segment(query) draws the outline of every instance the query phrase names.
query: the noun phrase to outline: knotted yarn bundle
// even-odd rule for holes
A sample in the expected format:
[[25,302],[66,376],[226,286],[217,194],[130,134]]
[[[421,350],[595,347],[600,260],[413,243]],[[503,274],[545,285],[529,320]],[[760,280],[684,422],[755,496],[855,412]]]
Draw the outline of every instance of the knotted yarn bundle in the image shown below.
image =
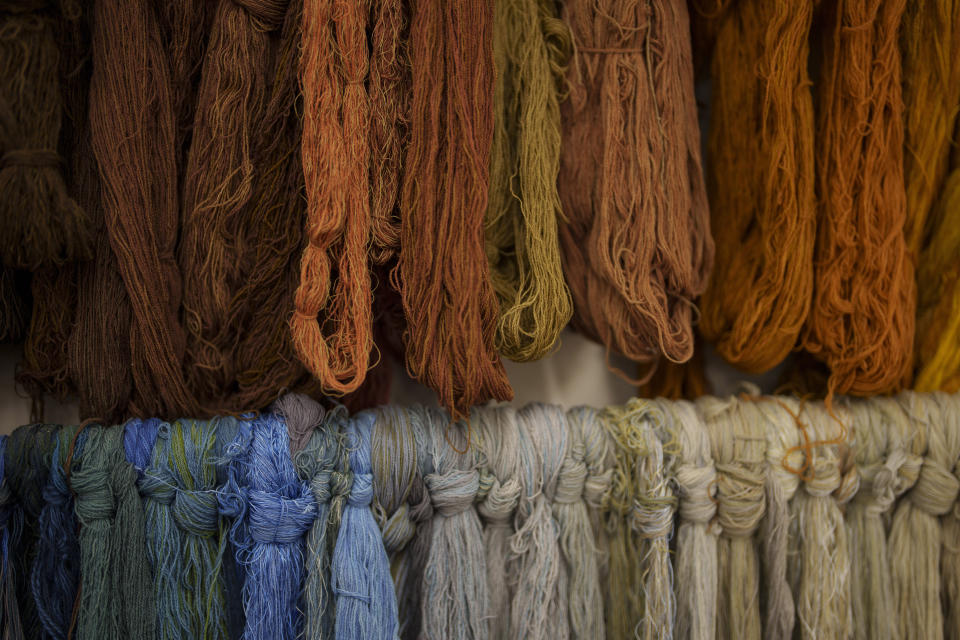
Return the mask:
[[693,299],[704,291],[713,260],[708,207],[700,157],[700,138],[693,87],[693,65],[686,3],[633,2],[580,0],[564,4],[563,16],[573,35],[575,54],[567,76],[569,99],[562,104],[563,141],[558,185],[565,219],[559,227],[565,273],[574,301],[574,327],[614,351],[641,363],[654,363],[661,355],[673,362],[687,361],[693,354]]
[[383,545],[381,535],[370,507],[373,497],[373,476],[371,470],[371,440],[376,413],[367,411],[351,418],[346,425],[344,447],[349,453],[350,470],[353,474],[352,485],[344,507],[331,563],[331,585],[336,598],[335,637],[339,640],[366,638],[389,640],[398,634],[397,606],[390,573],[389,560]]
[[78,638],[102,638],[116,640],[133,637],[151,639],[155,637],[155,598],[149,565],[145,560],[146,540],[143,508],[136,486],[137,472],[124,456],[123,429],[91,425],[82,428],[88,434],[80,456],[74,448],[66,464],[69,485],[75,497],[75,512],[79,527],[80,567],[80,584],[75,631]]
[[809,35],[814,4],[808,0],[769,3],[764,0],[741,0],[707,12],[716,15],[716,40],[711,63],[711,115],[707,146],[707,175],[716,257],[711,280],[701,300],[701,330],[723,358],[747,372],[767,371],[783,360],[796,343],[809,310],[814,286],[812,261],[816,231],[816,209],[814,189],[814,114],[808,72]]
[[717,473],[717,521],[722,531],[718,544],[718,606],[716,637],[720,639],[731,638],[756,639],[761,637],[760,585],[760,561],[754,537],[766,512],[765,490],[766,472],[766,423],[755,402],[741,402],[734,398],[723,399],[706,397],[696,402],[703,414],[711,442],[711,449]]
[[427,409],[431,418],[428,428],[432,437],[423,440],[429,448],[417,454],[432,458],[433,472],[423,476],[424,486],[429,493],[433,515],[429,553],[424,567],[421,591],[421,634],[422,638],[438,640],[449,637],[472,638],[488,638],[489,629],[486,617],[489,609],[487,575],[480,519],[474,505],[479,488],[480,472],[475,468],[470,445],[470,432],[463,424],[448,424],[449,418],[441,411]]
[[301,601],[304,617],[303,637],[312,640],[332,637],[334,626],[334,601],[330,583],[330,562],[336,534],[330,527],[329,516],[331,497],[331,478],[337,460],[342,454],[340,446],[340,430],[346,419],[346,413],[342,406],[326,412],[318,402],[302,394],[286,394],[275,403],[275,410],[284,417],[290,438],[292,456],[300,480],[308,486],[316,505],[317,515],[307,534],[304,549],[305,572]]
[[480,469],[480,493],[484,495],[476,507],[483,524],[483,541],[489,600],[489,636],[495,639],[509,637],[512,623],[512,601],[518,577],[510,572],[510,539],[514,532],[514,523],[522,489],[520,477],[519,432],[516,410],[509,406],[474,410],[471,419],[476,429],[478,465]]
[[43,489],[44,504],[38,518],[39,537],[30,577],[32,594],[44,633],[49,637],[63,640],[67,638],[80,581],[80,551],[74,514],[74,501],[65,473],[65,465],[72,449],[73,455],[81,455],[86,437],[86,431],[80,431],[79,426],[61,427],[56,436],[56,442],[51,458],[48,479]]
[[73,198],[64,178],[64,160],[59,151],[64,102],[60,84],[60,44],[57,38],[57,23],[64,18],[44,0],[29,0],[24,2],[4,2],[0,19],[0,118],[0,193],[5,194],[0,203],[0,263],[12,267],[34,270],[44,265],[60,265],[92,256],[93,230],[89,217]]
[[500,354],[518,361],[536,360],[548,354],[572,315],[572,301],[563,276],[557,227],[563,216],[557,186],[561,149],[560,104],[564,90],[564,74],[573,48],[569,29],[557,14],[557,5],[551,0],[494,0],[493,51],[495,69],[493,90],[494,128],[490,160],[490,193],[485,219],[486,252],[492,283],[501,306],[495,343]]
[[664,411],[673,425],[678,448],[674,478],[678,502],[677,511],[679,519],[676,534],[675,571],[676,611],[676,636],[693,640],[706,640],[714,637],[717,618],[717,593],[718,577],[717,554],[717,526],[713,523],[717,510],[717,475],[711,451],[710,440],[703,418],[694,404],[684,401],[664,404]]
[[488,203],[490,184],[490,152],[493,134],[493,107],[494,65],[492,50],[493,0],[480,0],[466,3],[448,0],[415,0],[411,2],[409,52],[412,78],[409,133],[401,190],[401,244],[398,271],[407,329],[404,336],[407,372],[437,392],[440,404],[449,410],[453,421],[467,416],[470,408],[489,399],[510,400],[513,392],[495,347],[498,307],[484,250],[483,222]]
[[903,388],[912,377],[916,284],[904,233],[907,211],[903,172],[903,108],[898,30],[907,3],[901,0],[837,1],[825,39],[821,86],[818,93],[817,166],[819,211],[816,248],[813,256],[815,287],[803,339],[804,348],[829,366],[828,392],[861,395],[891,393]]
[[[317,517],[317,506],[309,489],[297,476],[291,459],[286,426],[282,418],[274,414],[265,414],[248,420],[240,426],[236,440],[241,446],[236,452],[240,457],[236,460],[235,475],[228,483],[227,499],[246,503],[229,514],[235,518],[230,534],[237,560],[244,573],[243,598],[246,623],[243,633],[244,640],[273,639],[294,640],[302,629],[302,616],[297,607],[303,576],[303,539]],[[243,442],[249,442],[244,452]]]

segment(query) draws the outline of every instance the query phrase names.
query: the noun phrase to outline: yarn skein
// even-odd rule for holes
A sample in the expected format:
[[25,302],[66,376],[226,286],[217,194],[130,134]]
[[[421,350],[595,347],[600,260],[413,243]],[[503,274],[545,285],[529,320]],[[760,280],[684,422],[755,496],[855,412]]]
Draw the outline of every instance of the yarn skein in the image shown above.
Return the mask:
[[15,570],[12,562],[11,553],[15,545],[22,526],[22,516],[13,506],[14,499],[6,475],[6,448],[9,436],[3,434],[0,438],[0,546],[2,573],[0,577],[0,631],[13,640],[23,639],[23,631],[17,599],[15,580]]
[[372,324],[372,292],[367,255],[370,232],[369,161],[369,101],[365,86],[370,62],[366,35],[369,3],[350,0],[305,0],[303,16],[300,74],[304,100],[303,138],[301,152],[307,199],[306,243],[300,264],[301,274],[290,325],[293,344],[301,360],[327,391],[342,395],[355,390],[364,382],[373,345]]
[[470,418],[476,429],[481,493],[486,493],[477,505],[477,511],[483,521],[483,542],[489,599],[489,636],[496,639],[509,637],[512,622],[511,605],[517,577],[509,572],[510,539],[514,532],[513,524],[521,492],[519,450],[519,429],[516,412],[512,407],[477,407]]
[[496,337],[497,351],[516,361],[536,360],[549,353],[572,315],[572,301],[563,276],[557,226],[562,214],[557,187],[561,148],[560,107],[567,61],[573,51],[569,29],[557,16],[555,2],[540,0],[494,0],[493,41],[495,74],[494,99],[494,131],[490,159],[490,194],[485,220],[486,251],[492,283],[501,305]]
[[903,0],[837,3],[824,50],[817,142],[819,218],[814,263],[816,285],[803,338],[804,348],[829,366],[828,394],[870,395],[894,392],[904,387],[911,379],[916,301],[916,285],[903,231],[907,214],[903,172],[903,112],[900,53],[897,47],[898,29],[906,4]]
[[483,244],[483,220],[489,197],[490,152],[493,133],[493,99],[494,69],[492,46],[493,0],[469,2],[418,0],[412,2],[409,51],[412,79],[409,136],[401,192],[401,251],[399,259],[399,280],[407,326],[405,336],[407,372],[434,390],[454,421],[468,416],[469,408],[490,399],[511,400],[512,390],[495,346],[498,305],[491,281]]
[[[945,618],[945,638],[952,640],[960,639],[960,546],[951,542],[960,539],[960,504],[955,496],[953,508],[941,517],[942,537],[941,576]],[[934,399],[940,406],[940,411],[945,423],[944,428],[945,433],[957,433],[960,428],[960,399],[955,395],[935,394]],[[960,488],[960,455],[955,461],[952,473],[957,487]]]
[[373,498],[373,477],[371,471],[371,440],[376,414],[372,412],[363,412],[348,420],[345,435],[353,481],[345,507],[331,562],[331,575],[332,589],[336,597],[335,637],[339,640],[367,638],[389,640],[396,636],[398,627],[397,605],[389,570],[389,563],[375,519],[369,508]]
[[572,32],[576,52],[567,75],[569,98],[562,106],[563,142],[558,187],[566,220],[559,226],[565,273],[574,303],[573,324],[579,331],[637,362],[653,363],[661,356],[680,363],[693,355],[693,299],[704,291],[713,258],[705,185],[700,160],[700,141],[693,87],[693,65],[686,3],[635,2],[566,2],[563,15]]
[[423,570],[423,587],[421,593],[421,636],[426,639],[461,638],[488,638],[489,630],[486,618],[489,608],[487,577],[481,524],[474,505],[479,487],[480,473],[474,468],[473,455],[469,453],[470,433],[463,424],[448,425],[448,416],[434,409],[431,413],[434,434],[431,440],[434,472],[423,476],[433,509],[432,537],[429,554]]
[[812,262],[816,231],[816,212],[814,188],[814,114],[807,68],[808,42],[814,4],[806,0],[771,3],[764,0],[745,0],[732,3],[720,17],[711,66],[711,116],[707,146],[707,172],[716,256],[712,278],[701,300],[701,330],[725,360],[748,372],[765,372],[781,362],[795,345],[809,310],[814,285]]
[[709,437],[702,416],[691,402],[680,401],[672,403],[663,403],[663,410],[671,412],[677,440],[678,454],[674,475],[675,489],[678,499],[679,522],[676,535],[675,571],[676,611],[676,636],[681,639],[706,640],[714,638],[717,616],[717,532],[711,524],[716,514],[717,475],[713,462]]

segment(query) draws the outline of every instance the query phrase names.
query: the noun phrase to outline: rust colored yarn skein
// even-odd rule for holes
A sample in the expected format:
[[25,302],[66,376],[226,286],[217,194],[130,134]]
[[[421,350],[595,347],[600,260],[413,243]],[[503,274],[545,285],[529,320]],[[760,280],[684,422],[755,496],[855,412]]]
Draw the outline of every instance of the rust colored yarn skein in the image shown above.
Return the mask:
[[404,309],[408,325],[405,337],[407,368],[411,375],[434,389],[454,420],[466,416],[469,407],[490,399],[509,400],[513,393],[494,344],[499,305],[491,284],[484,247],[483,220],[488,201],[490,152],[493,132],[492,0],[414,0],[411,4],[410,58],[412,81],[409,139],[402,183],[400,277]]
[[[739,0],[721,11],[719,6],[697,7],[701,14],[716,15],[719,22],[711,66],[712,86],[711,118],[707,147],[711,221],[717,252],[711,281],[701,300],[701,331],[727,361],[748,372],[763,372],[777,365],[795,346],[809,310],[813,287],[812,259],[816,232],[816,213],[814,193],[814,113],[807,68],[808,40],[813,10],[812,0]],[[718,6],[716,1],[698,3]]]
[[563,147],[558,185],[567,220],[560,228],[565,273],[574,301],[574,325],[582,332],[639,363],[655,363],[661,356],[676,362],[688,360],[693,352],[693,299],[704,290],[714,254],[700,157],[700,139],[693,88],[693,66],[687,8],[684,2],[639,2],[574,0],[565,4],[563,16],[572,30],[576,53],[568,71],[569,99],[562,105]]
[[816,285],[803,341],[804,348],[829,366],[828,393],[868,395],[895,392],[906,385],[911,377],[917,289],[904,235],[906,200],[903,173],[903,111],[898,31],[907,0],[839,0],[825,39],[817,141],[819,218],[816,249],[814,258]]

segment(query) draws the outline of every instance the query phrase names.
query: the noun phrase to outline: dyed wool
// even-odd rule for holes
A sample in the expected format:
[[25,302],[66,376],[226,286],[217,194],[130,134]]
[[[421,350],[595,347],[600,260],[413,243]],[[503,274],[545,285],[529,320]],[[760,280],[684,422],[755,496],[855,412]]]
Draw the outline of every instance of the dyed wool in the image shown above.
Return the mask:
[[825,45],[817,138],[819,220],[814,260],[816,286],[803,340],[804,348],[830,367],[828,392],[860,395],[883,394],[902,389],[912,377],[916,284],[903,230],[907,215],[903,173],[903,104],[901,96],[901,65],[897,42],[898,29],[906,4],[905,0],[837,1]]
[[704,290],[713,255],[708,209],[700,159],[700,143],[693,89],[693,69],[686,2],[575,1],[565,3],[563,16],[572,31],[576,53],[567,77],[569,98],[562,106],[563,148],[558,182],[565,220],[560,229],[565,274],[574,300],[574,327],[613,350],[641,363],[653,363],[662,355],[670,361],[685,361],[693,355],[692,300]]
[[6,474],[6,448],[9,437],[3,434],[0,438],[0,555],[0,572],[0,631],[7,637],[15,639],[23,637],[23,633],[15,583],[16,572],[13,563],[12,554],[22,527],[22,514],[14,507],[14,499]]
[[336,598],[335,637],[339,640],[367,638],[389,640],[395,637],[398,631],[397,606],[390,574],[389,560],[383,546],[380,532],[370,508],[373,497],[373,477],[371,471],[371,440],[376,413],[364,412],[350,419],[346,427],[344,448],[348,451],[353,478],[351,489],[344,508],[331,563],[331,585]]
[[432,504],[433,518],[429,553],[423,571],[423,585],[421,591],[421,636],[426,639],[461,638],[487,638],[489,631],[486,617],[489,609],[487,577],[480,520],[474,505],[479,487],[479,473],[474,466],[473,455],[469,452],[471,433],[465,425],[451,424],[446,414],[433,409],[428,427],[432,437],[423,442],[430,448],[417,454],[432,457],[433,472],[422,476]]
[[242,422],[235,441],[240,445],[235,452],[234,468],[221,497],[221,510],[225,500],[231,504],[227,514],[235,518],[230,534],[238,563],[244,571],[243,599],[246,624],[243,633],[244,640],[276,639],[291,640],[297,637],[302,625],[301,613],[297,610],[303,576],[303,538],[316,519],[317,507],[309,488],[298,480],[290,454],[286,425],[277,415],[267,414]]
[[475,408],[470,421],[476,426],[477,454],[480,471],[479,494],[483,496],[476,508],[483,522],[483,541],[489,600],[489,636],[496,639],[509,637],[512,621],[511,607],[517,576],[510,574],[509,552],[515,514],[521,496],[519,446],[519,429],[515,409],[506,407]]
[[[954,461],[952,472],[954,480],[952,486],[954,493],[954,504],[952,509],[941,517],[942,536],[941,577],[942,598],[945,614],[945,637],[949,640],[960,640],[960,547],[952,542],[960,539],[960,504],[957,500],[960,493],[960,454]],[[939,406],[944,424],[944,431],[948,440],[959,438],[956,434],[960,431],[960,399],[956,395],[936,394],[934,398]],[[950,485],[949,481],[944,483],[945,488]]]
[[676,435],[677,461],[674,473],[678,503],[679,522],[677,527],[675,560],[676,636],[691,640],[706,640],[714,637],[717,617],[717,535],[712,523],[717,511],[716,492],[717,475],[711,453],[710,440],[703,419],[695,405],[689,402],[661,403],[662,409]]
[[731,638],[754,640],[761,638],[761,614],[759,606],[760,584],[759,559],[754,536],[765,514],[766,422],[755,402],[704,397],[697,403],[703,415],[711,441],[711,447],[717,473],[717,521],[723,532],[718,544],[718,601],[716,637],[721,640]]
[[357,389],[365,379],[373,345],[372,326],[372,290],[367,255],[370,234],[369,159],[369,101],[365,85],[369,62],[366,32],[370,2],[349,0],[305,0],[303,15],[303,41],[300,74],[304,97],[303,137],[301,151],[307,198],[307,242],[302,254],[300,283],[295,296],[295,310],[290,322],[293,343],[300,358],[328,393],[344,394]]
[[409,50],[412,80],[409,136],[401,194],[401,251],[399,261],[400,287],[408,326],[405,335],[407,369],[411,375],[436,391],[440,402],[455,420],[467,416],[469,408],[490,399],[509,400],[513,393],[495,347],[498,307],[484,252],[482,219],[487,209],[489,191],[490,151],[493,133],[493,96],[494,70],[492,47],[493,0],[479,0],[467,3],[448,0],[416,0],[412,2]]
[[945,418],[941,412],[944,407],[952,413],[953,405],[938,402],[935,396],[904,392],[899,399],[905,417],[898,426],[905,429],[913,438],[912,453],[925,456],[916,483],[896,509],[889,535],[889,548],[898,637],[906,639],[919,638],[944,638],[944,620],[941,602],[941,559],[944,540],[939,517],[949,514],[957,499],[960,483],[952,472],[960,457],[960,432],[954,426],[957,420],[952,415]]
[[568,577],[557,535],[558,526],[553,516],[552,507],[568,443],[565,415],[559,407],[532,403],[517,412],[519,471],[521,494],[515,521],[516,531],[510,541],[509,574],[515,576],[516,584],[511,607],[511,621],[510,638],[565,638],[569,637],[568,606]]
[[48,479],[43,489],[44,504],[38,518],[39,536],[31,572],[31,592],[44,633],[50,638],[63,639],[67,638],[80,581],[80,553],[74,509],[74,500],[66,480],[65,465],[72,446],[73,456],[80,456],[88,433],[77,426],[59,428],[51,460]]
[[162,417],[197,414],[198,408],[184,377],[182,367],[186,339],[179,321],[181,275],[175,256],[179,222],[175,136],[175,126],[168,71],[152,1],[97,0],[94,11],[93,62],[90,95],[91,141],[100,171],[106,231],[131,305],[133,318],[129,333],[130,361],[134,387],[129,413]]
[[557,17],[554,0],[494,0],[493,48],[495,69],[494,102],[494,129],[490,171],[490,195],[485,220],[486,250],[492,282],[501,306],[495,345],[501,354],[518,361],[536,360],[549,353],[572,315],[572,301],[563,276],[557,226],[562,215],[557,186],[561,147],[560,107],[567,61],[573,49],[568,27]]
[[812,263],[816,225],[814,182],[814,115],[807,69],[808,41],[814,3],[804,0],[769,3],[765,0],[740,0],[718,15],[717,38],[712,60],[711,118],[707,148],[711,219],[717,254],[713,274],[701,301],[701,331],[727,361],[749,372],[763,372],[777,365],[793,349],[809,310],[813,287]]
[[65,474],[75,500],[75,512],[79,527],[80,567],[81,580],[76,615],[76,635],[80,638],[102,638],[110,640],[133,638],[151,639],[155,637],[155,598],[148,564],[144,557],[146,546],[144,512],[136,486],[137,475],[133,466],[124,458],[123,428],[90,425],[81,428],[88,434],[82,452],[73,449],[67,459]]
[[71,196],[64,179],[63,160],[58,151],[64,103],[59,74],[60,55],[56,30],[60,13],[46,10],[48,3],[40,0],[29,0],[24,2],[5,3],[0,23],[0,103],[0,193],[5,194],[0,201],[0,262],[6,266],[34,270],[43,265],[59,265],[90,256],[92,252],[92,227],[89,217]]

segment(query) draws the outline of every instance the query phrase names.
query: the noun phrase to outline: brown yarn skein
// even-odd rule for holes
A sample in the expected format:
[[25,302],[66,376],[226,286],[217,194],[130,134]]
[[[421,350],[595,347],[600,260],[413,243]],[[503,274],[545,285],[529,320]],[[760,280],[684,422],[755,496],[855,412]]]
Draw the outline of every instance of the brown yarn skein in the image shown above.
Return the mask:
[[135,382],[135,395],[130,414],[169,417],[197,414],[197,405],[184,379],[182,365],[186,339],[178,320],[181,292],[181,276],[175,257],[178,227],[174,122],[167,65],[155,16],[147,0],[97,0],[94,13],[93,56],[90,101],[91,140],[102,180],[104,217],[110,243],[130,299],[134,320],[129,336],[132,374]]
[[465,416],[469,407],[490,399],[509,400],[513,393],[494,344],[499,307],[490,280],[484,247],[483,222],[489,192],[489,162],[493,131],[493,80],[492,33],[493,9],[491,0],[464,2],[452,0],[415,0],[411,5],[410,59],[412,70],[412,97],[409,141],[402,184],[400,278],[408,329],[405,336],[407,368],[411,375],[434,389],[454,420]]
[[562,105],[563,147],[558,185],[567,221],[560,228],[566,278],[574,300],[574,325],[583,333],[637,362],[653,363],[661,356],[680,363],[693,355],[693,299],[704,290],[713,255],[705,188],[700,159],[700,139],[693,88],[693,63],[686,3],[637,2],[576,0],[566,3],[563,14],[573,33],[576,51],[568,73],[569,99]]
[[889,393],[905,387],[911,376],[916,305],[916,282],[904,235],[906,200],[903,169],[904,126],[898,29],[906,4],[906,0],[841,0],[836,6],[825,45],[822,87],[819,92],[818,155],[818,199],[821,204],[814,262],[816,286],[803,340],[804,348],[830,367],[829,393],[865,395]]
[[816,226],[813,153],[814,113],[807,70],[808,40],[814,5],[810,0],[741,0],[721,13],[712,63],[711,119],[707,146],[711,220],[717,252],[711,281],[701,300],[703,334],[726,360],[749,372],[763,372],[777,365],[794,347],[808,313],[813,286],[812,259]]
[[304,5],[302,58],[300,70],[304,101],[302,159],[308,204],[306,234],[308,243],[302,255],[300,284],[295,294],[295,310],[289,324],[298,356],[327,392],[343,395],[357,389],[365,380],[372,346],[372,293],[367,255],[371,224],[369,188],[369,103],[365,83],[368,72],[367,26],[369,3],[344,0],[307,0]]

